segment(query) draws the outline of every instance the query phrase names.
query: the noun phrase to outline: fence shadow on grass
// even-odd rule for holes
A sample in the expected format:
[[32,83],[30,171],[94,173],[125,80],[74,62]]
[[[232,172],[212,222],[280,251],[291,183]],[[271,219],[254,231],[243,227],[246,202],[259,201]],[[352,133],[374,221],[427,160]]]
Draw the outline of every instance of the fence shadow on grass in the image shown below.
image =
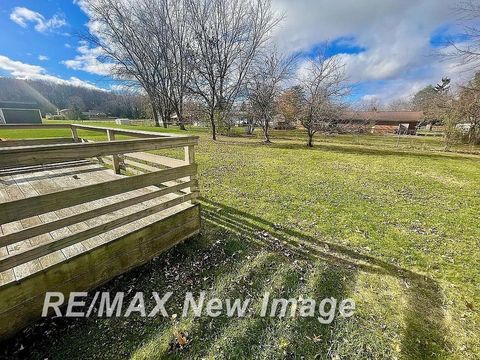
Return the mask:
[[[281,138],[274,138],[270,144],[265,144],[260,141],[237,141],[229,139],[227,140],[221,139],[216,142],[232,145],[255,147],[268,147],[274,149],[296,150],[323,151],[359,155],[384,156],[415,157],[434,159],[450,159],[454,160],[460,157],[473,158],[480,155],[479,153],[474,152],[470,153],[464,152],[446,152],[442,150],[429,148],[425,149],[396,147],[395,145],[380,145],[346,144],[340,143],[336,144],[321,142],[314,142],[314,146],[310,148],[306,146],[306,142],[298,143],[297,139]],[[287,143],[284,141],[291,141]]]
[[406,327],[405,334],[402,340],[402,352],[405,357],[411,359],[419,359],[442,358],[447,357],[450,349],[448,330],[445,324],[444,312],[442,308],[443,300],[443,293],[438,283],[430,278],[391,264],[371,256],[361,254],[343,246],[322,241],[292,229],[284,228],[259,217],[202,197],[202,217],[205,222],[242,235],[247,239],[256,242],[273,250],[281,251],[294,257],[299,256],[313,261],[322,260],[339,267],[369,273],[389,276],[402,281],[407,302],[404,317]]
[[278,144],[274,143],[269,145],[273,148],[295,150],[308,149],[312,151],[323,151],[334,152],[357,155],[386,156],[413,157],[417,157],[433,159],[450,159],[454,160],[458,156],[466,155],[459,153],[447,153],[434,150],[423,150],[419,149],[417,150],[397,148],[393,147],[389,148],[384,147],[380,148],[372,146],[358,145],[345,145],[343,144],[335,145],[323,143],[316,143],[312,148],[308,148],[303,144]]

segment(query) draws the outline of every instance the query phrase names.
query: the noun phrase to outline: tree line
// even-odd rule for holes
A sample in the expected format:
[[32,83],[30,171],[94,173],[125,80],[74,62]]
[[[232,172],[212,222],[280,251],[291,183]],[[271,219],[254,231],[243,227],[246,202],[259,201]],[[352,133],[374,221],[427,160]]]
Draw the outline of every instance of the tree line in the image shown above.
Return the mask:
[[451,79],[445,78],[435,86],[427,86],[415,95],[412,102],[415,109],[423,111],[426,122],[431,124],[437,122],[443,124],[445,131],[445,147],[448,148],[452,143],[460,140],[472,144],[480,144],[480,70],[480,29],[477,22],[480,17],[480,3],[475,0],[465,0],[456,5],[455,11],[463,29],[463,37],[469,41],[457,43],[452,40],[442,56],[456,60],[467,71],[474,71],[475,75],[467,82],[457,83],[455,87],[450,86]]
[[[101,110],[114,116],[139,118],[151,115],[157,126],[168,126],[174,116],[181,129],[192,120],[203,121],[210,127],[213,140],[221,132],[230,130],[239,114],[246,120],[249,133],[256,127],[261,127],[265,143],[270,142],[270,128],[275,119],[280,117],[285,126],[300,124],[305,128],[308,136],[307,144],[312,147],[314,135],[318,132],[336,132],[346,109],[349,86],[344,64],[339,56],[327,56],[327,45],[315,57],[303,58],[283,54],[276,49],[271,39],[272,33],[284,17],[275,12],[269,0],[86,0],[82,3],[90,18],[89,33],[83,36],[91,46],[103,50],[99,60],[110,65],[112,77],[136,95],[117,94],[38,81],[27,81],[28,86],[37,91],[58,108],[77,108]],[[459,122],[467,120],[473,125],[469,128],[468,141],[478,142],[480,110],[477,111],[480,80],[476,78],[454,91],[446,84],[427,87],[413,97],[412,101],[401,101],[391,105],[394,110],[422,110],[427,123],[435,121],[445,124],[447,139],[453,138]],[[466,31],[473,40],[467,48],[452,44],[453,51],[449,55],[476,66],[478,61],[480,32],[468,24]],[[475,1],[465,1],[458,10],[464,18],[478,19],[480,8]]]
[[217,126],[226,120],[235,103],[244,91],[247,77],[254,61],[268,41],[272,30],[280,21],[272,9],[271,0],[136,0],[134,6],[131,1],[104,0],[86,0],[84,4],[90,19],[92,31],[85,37],[91,44],[103,50],[103,59],[112,66],[112,75],[133,87],[137,86],[148,96],[156,125],[167,126],[173,113],[182,129],[185,124],[185,104],[193,99],[199,103],[212,128],[212,138],[216,138]]
[[[132,1],[104,0],[87,0],[83,2],[90,19],[90,33],[84,36],[91,45],[103,51],[102,59],[111,66],[113,76],[127,85],[141,89],[149,98],[156,126],[167,126],[173,113],[182,129],[193,111],[208,122],[214,141],[218,132],[232,127],[233,113],[243,109],[252,131],[255,125],[262,127],[265,142],[269,142],[269,126],[277,112],[279,100],[288,113],[287,118],[298,117],[307,130],[310,146],[319,123],[340,113],[342,98],[346,93],[343,65],[336,56],[328,58],[322,54],[307,63],[304,77],[293,79],[292,75],[297,59],[280,54],[271,43],[271,33],[284,18],[273,10],[271,0],[135,0],[134,7]],[[299,81],[291,96],[297,96],[299,108],[287,110],[292,104],[287,93],[282,91],[289,81]]]
[[437,124],[443,127],[445,135],[445,147],[447,148],[454,142],[463,142],[473,144],[480,144],[480,72],[477,72],[471,80],[452,89],[449,78],[443,78],[441,82],[434,86],[430,85],[421,90],[414,95],[412,99],[412,109],[423,112],[424,125],[430,127]]
[[143,96],[122,93],[108,92],[84,87],[55,83],[55,82],[39,80],[25,80],[9,78],[0,78],[0,101],[32,102],[37,103],[40,110],[44,116],[49,113],[56,114],[57,110],[66,109],[76,109],[81,112],[83,111],[94,110],[107,114],[113,117],[144,118],[150,116],[150,110]]

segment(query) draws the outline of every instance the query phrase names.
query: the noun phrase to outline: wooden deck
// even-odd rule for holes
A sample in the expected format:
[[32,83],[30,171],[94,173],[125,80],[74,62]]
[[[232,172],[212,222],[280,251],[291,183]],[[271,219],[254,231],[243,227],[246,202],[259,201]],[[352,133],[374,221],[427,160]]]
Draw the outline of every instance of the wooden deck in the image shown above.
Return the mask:
[[[130,136],[138,136],[141,140],[114,141],[114,134],[109,134],[109,142],[92,143],[78,137],[74,127],[72,140],[62,139],[57,143],[51,139],[44,141],[21,140],[0,147],[0,338],[9,336],[40,316],[46,291],[87,291],[127,270],[144,263],[166,249],[198,232],[200,227],[199,205],[195,203],[198,192],[193,148],[196,138],[154,138],[151,133],[131,132]],[[185,147],[185,160],[175,159],[139,151],[167,147]],[[93,131],[111,131],[94,127]]]
[[[62,190],[114,180],[121,176],[115,174],[104,166],[86,161],[78,161],[60,165],[39,167],[28,172],[12,170],[8,171],[0,171],[0,202],[12,201]],[[56,264],[88,250],[118,238],[133,231],[154,223],[179,210],[188,208],[191,204],[183,203],[173,207],[100,234],[52,253],[0,273],[0,286],[15,280],[19,280],[27,276]],[[118,218],[127,216],[182,196],[178,194],[169,194],[153,199],[74,224],[0,248],[0,256],[4,256],[18,254],[37,246],[98,226]],[[0,231],[2,235],[6,235],[53,221],[143,195],[156,192],[159,188],[152,186],[75,206],[1,225]]]

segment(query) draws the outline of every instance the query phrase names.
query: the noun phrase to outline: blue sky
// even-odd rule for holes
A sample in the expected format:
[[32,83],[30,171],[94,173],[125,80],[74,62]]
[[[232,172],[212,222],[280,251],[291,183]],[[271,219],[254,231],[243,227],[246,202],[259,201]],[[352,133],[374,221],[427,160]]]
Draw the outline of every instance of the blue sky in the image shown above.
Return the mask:
[[[73,77],[102,88],[109,88],[112,84],[105,76],[84,71],[71,69],[61,62],[73,59],[80,54],[77,49],[80,45],[81,34],[88,31],[86,25],[88,18],[80,9],[78,5],[69,0],[16,0],[12,1],[0,0],[0,30],[1,38],[0,55],[8,58],[13,61],[25,64],[38,66],[44,69],[44,73],[67,81]],[[60,24],[38,29],[38,21],[26,19],[20,16],[23,21],[23,25],[19,24],[22,20],[13,21],[11,18],[17,8],[24,8],[39,14],[43,17],[43,23],[47,24],[49,20],[56,16],[60,20]],[[9,68],[8,63],[3,69],[0,63],[0,76],[11,76],[14,71],[4,68]],[[63,20],[65,24],[61,25]]]
[[[436,83],[444,76],[451,76],[454,81],[470,75],[460,71],[452,62],[441,61],[435,54],[449,38],[461,43],[469,40],[459,35],[460,31],[452,11],[454,0],[297,0],[273,0],[274,9],[286,14],[284,21],[273,36],[278,48],[287,53],[301,53],[304,58],[312,57],[325,43],[329,44],[328,55],[341,54],[350,80],[355,85],[351,100],[376,99],[386,102],[406,98],[426,85]],[[111,89],[114,84],[108,77],[108,68],[97,60],[98,51],[83,43],[79,35],[87,31],[88,16],[81,10],[81,6],[72,0],[0,0],[0,75],[22,78],[37,78],[80,85]]]

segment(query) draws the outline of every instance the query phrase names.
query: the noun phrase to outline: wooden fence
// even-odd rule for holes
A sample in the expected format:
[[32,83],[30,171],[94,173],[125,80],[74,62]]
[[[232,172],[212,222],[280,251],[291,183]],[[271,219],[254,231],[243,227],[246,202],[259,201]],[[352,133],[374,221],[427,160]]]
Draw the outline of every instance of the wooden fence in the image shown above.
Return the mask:
[[[128,215],[110,221],[77,233],[36,246],[19,253],[0,258],[0,272],[4,271],[72,245],[102,233],[186,202],[195,203],[198,196],[197,169],[194,156],[194,148],[199,138],[191,136],[178,136],[160,133],[97,127],[72,124],[53,124],[51,125],[0,125],[0,130],[70,129],[72,137],[40,139],[8,140],[0,142],[0,175],[13,171],[32,171],[47,164],[66,163],[86,159],[94,159],[111,167],[115,173],[134,174],[130,176],[117,177],[113,180],[7,202],[0,203],[0,224],[3,224],[97,200],[151,186],[158,186],[158,190],[62,218],[23,229],[16,232],[0,236],[0,248],[80,222],[169,194],[176,193],[182,195],[173,199]],[[184,148],[184,159],[177,159],[143,152],[173,148]],[[107,141],[92,142],[79,136],[79,130],[99,132],[106,135]],[[121,136],[129,138],[119,140],[115,137]]]

